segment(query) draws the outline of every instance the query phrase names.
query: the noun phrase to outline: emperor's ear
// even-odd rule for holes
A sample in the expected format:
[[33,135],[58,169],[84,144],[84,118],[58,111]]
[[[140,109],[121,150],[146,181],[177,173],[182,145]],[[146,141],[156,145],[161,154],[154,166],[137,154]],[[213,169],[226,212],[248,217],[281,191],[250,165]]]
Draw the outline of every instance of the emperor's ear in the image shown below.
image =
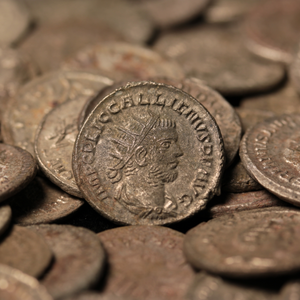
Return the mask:
[[142,167],[142,166],[146,166],[147,164],[146,159],[147,153],[146,149],[142,146],[139,146],[135,151],[135,160],[138,165]]

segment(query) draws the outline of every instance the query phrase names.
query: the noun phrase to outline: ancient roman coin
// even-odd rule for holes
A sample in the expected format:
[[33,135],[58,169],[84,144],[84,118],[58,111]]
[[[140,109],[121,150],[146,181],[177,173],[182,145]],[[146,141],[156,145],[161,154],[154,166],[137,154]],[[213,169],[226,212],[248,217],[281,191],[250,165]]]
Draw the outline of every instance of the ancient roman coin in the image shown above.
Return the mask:
[[26,228],[14,225],[10,231],[6,236],[2,238],[0,246],[0,264],[5,264],[17,269],[27,274],[35,277],[39,277],[43,273],[50,263],[52,258],[52,253],[50,249],[43,238],[38,234]]
[[135,299],[152,300],[160,299],[161,300],[170,299],[175,300],[183,299],[189,286],[192,282],[194,278],[194,272],[190,265],[187,263],[182,251],[183,239],[183,234],[168,228],[156,226],[131,226],[129,227],[122,227],[105,231],[98,234],[108,255],[108,263],[110,267],[108,271],[106,281],[101,293],[108,296],[113,295],[127,297]]
[[0,265],[0,280],[1,284],[0,289],[0,296],[1,300],[52,300],[52,297],[49,295],[44,287],[40,285],[38,281],[34,278],[16,269],[10,267],[6,265]]
[[268,59],[289,64],[291,62],[299,40],[300,20],[299,16],[300,12],[300,2],[297,0],[281,0],[275,1],[269,0],[257,7],[247,18],[245,26],[245,34],[247,38],[247,46],[249,50],[258,55]]
[[245,168],[261,185],[281,199],[291,203],[297,206],[300,206],[299,165],[299,137],[300,115],[284,115],[271,118],[252,127],[244,136],[241,143],[240,154],[241,159]]
[[189,262],[196,267],[213,273],[230,277],[245,278],[249,277],[272,276],[294,272],[300,269],[299,249],[300,245],[299,240],[300,214],[299,210],[286,208],[265,208],[249,211],[240,212],[232,214],[224,215],[197,226],[188,232],[184,244],[184,252]]
[[220,181],[225,162],[222,138],[217,125],[214,120],[204,107],[193,97],[174,87],[145,81],[132,83],[115,91],[101,101],[86,121],[78,136],[74,147],[73,160],[73,169],[75,178],[79,188],[87,201],[101,214],[115,222],[123,224],[156,225],[171,223],[188,217],[205,207],[207,203],[214,195],[219,193]]
[[298,93],[300,93],[300,44],[299,44],[297,53],[296,54],[290,67],[289,71],[291,80]]
[[258,60],[251,56],[244,47],[243,40],[238,28],[227,28],[212,26],[199,26],[188,30],[184,29],[163,34],[158,40],[155,45],[155,49],[175,60],[181,65],[185,72],[186,76],[195,77],[205,81],[210,86],[216,89],[223,94],[228,95],[242,95],[254,92],[261,92],[269,89],[277,85],[284,78],[284,68],[280,65]]
[[1,235],[5,232],[9,225],[11,220],[12,212],[10,206],[6,205],[0,207],[0,235]]
[[104,250],[99,240],[95,234],[87,229],[80,227],[76,227],[68,225],[37,225],[28,227],[42,235],[53,252],[55,260],[48,272],[43,277],[40,282],[43,284],[54,299],[60,299],[67,296],[88,288],[98,280],[104,266],[105,256]]
[[63,68],[69,69],[99,70],[111,73],[116,81],[120,81],[136,79],[145,80],[152,77],[162,76],[180,78],[184,77],[182,68],[176,63],[147,48],[132,44],[122,43],[103,43],[87,47],[79,52],[73,57],[67,60],[63,64]]
[[20,148],[0,143],[0,202],[7,199],[26,187],[34,178],[37,171],[37,167],[36,162],[30,153]]
[[49,223],[63,218],[74,212],[83,205],[83,201],[64,192],[46,179],[36,177],[34,181],[25,189],[20,193],[9,199],[9,203],[13,211],[13,219],[15,223],[22,225],[27,225]]
[[44,115],[57,105],[69,99],[73,99],[80,96],[86,96],[86,99],[93,95],[106,84],[110,84],[111,80],[98,73],[85,72],[81,71],[57,71],[59,72],[50,73],[31,81],[20,88],[17,94],[9,104],[3,117],[2,130],[2,134],[5,142],[9,144],[14,144],[28,151],[34,156],[34,139],[36,130]]

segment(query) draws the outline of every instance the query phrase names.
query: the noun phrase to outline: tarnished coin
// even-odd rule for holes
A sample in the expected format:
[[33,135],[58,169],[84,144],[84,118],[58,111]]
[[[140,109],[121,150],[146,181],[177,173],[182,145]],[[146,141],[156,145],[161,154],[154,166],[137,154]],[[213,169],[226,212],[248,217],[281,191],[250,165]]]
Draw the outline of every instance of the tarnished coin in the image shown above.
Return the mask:
[[290,77],[294,87],[295,87],[299,94],[300,92],[300,43],[298,46],[298,50],[295,57],[294,58],[292,63],[290,67],[289,74],[290,72]]
[[109,268],[105,285],[101,291],[103,295],[112,295],[128,297],[135,299],[151,300],[164,299],[180,300],[184,298],[187,289],[194,279],[194,272],[187,262],[182,252],[183,234],[168,228],[155,226],[131,226],[113,229],[98,233],[99,237],[107,251]]
[[43,238],[38,234],[26,228],[14,225],[10,231],[2,240],[0,246],[0,264],[5,264],[17,269],[29,275],[36,277],[40,276],[45,270],[49,265],[52,258],[52,253],[50,249]]
[[10,224],[12,212],[10,206],[6,205],[0,207],[0,235],[5,232],[9,225]]
[[180,78],[184,77],[183,71],[179,65],[175,62],[171,61],[150,49],[136,45],[124,43],[102,43],[87,47],[63,63],[63,68],[68,69],[100,70],[112,73],[115,80],[121,81],[126,80],[128,81],[136,78],[143,80],[154,77],[161,76]]
[[42,235],[53,252],[55,260],[53,264],[49,270],[41,280],[42,283],[54,299],[62,298],[88,288],[98,280],[104,266],[105,256],[104,250],[99,240],[95,234],[87,229],[80,227],[76,227],[68,225],[38,225],[28,227]]
[[275,1],[269,0],[257,7],[248,17],[245,24],[245,34],[247,38],[247,42],[246,43],[249,50],[258,55],[268,59],[289,64],[291,62],[299,40],[300,20],[299,16],[300,12],[300,2],[297,0],[279,0]]
[[95,109],[86,121],[79,134],[74,147],[73,160],[73,171],[77,183],[86,200],[100,213],[115,222],[125,224],[167,224],[187,218],[205,207],[208,201],[219,192],[220,179],[225,163],[222,137],[214,120],[204,107],[193,97],[174,87],[150,82],[135,82],[119,89],[105,98]]
[[236,277],[240,278],[245,277],[274,276],[288,273],[299,270],[300,266],[299,252],[300,248],[300,237],[299,233],[300,225],[300,211],[287,208],[266,208],[220,216],[205,223],[202,223],[188,232],[184,244],[184,251],[189,262],[196,267],[214,273],[230,277]]
[[13,219],[15,223],[22,225],[27,225],[49,223],[67,216],[75,211],[83,205],[83,201],[64,192],[47,180],[39,177],[36,177],[34,181],[23,191],[15,196],[9,199],[9,203],[13,211]]
[[200,26],[186,30],[176,31],[164,34],[160,37],[155,45],[155,49],[174,59],[181,65],[185,72],[186,76],[195,77],[205,81],[210,86],[216,89],[223,94],[230,95],[242,95],[254,92],[259,92],[270,89],[279,83],[284,78],[284,68],[280,65],[258,60],[251,56],[244,47],[242,37],[237,28],[227,28],[212,26]]
[[37,171],[37,167],[36,162],[30,153],[22,149],[8,145],[0,143],[0,202],[7,199],[26,187],[34,178]]
[[[3,139],[6,143],[16,145],[28,151],[34,156],[34,139],[36,130],[44,115],[57,105],[67,100],[83,96],[87,99],[104,86],[104,76],[98,73],[78,71],[59,71],[47,74],[28,83],[22,87],[14,98],[9,104],[3,117],[2,130]],[[110,84],[111,80],[107,82]]]
[[10,267],[6,265],[0,265],[0,280],[1,284],[0,289],[0,299],[3,300],[52,300],[52,297],[49,295],[44,287],[40,285],[38,281],[34,278],[16,269]]
[[300,138],[299,134],[300,122],[300,115],[283,115],[272,118],[258,124],[247,131],[242,140],[240,150],[240,156],[244,166],[251,176],[257,180],[261,185],[281,199],[300,207],[300,179],[299,175],[300,167],[299,154],[300,148],[299,144]]

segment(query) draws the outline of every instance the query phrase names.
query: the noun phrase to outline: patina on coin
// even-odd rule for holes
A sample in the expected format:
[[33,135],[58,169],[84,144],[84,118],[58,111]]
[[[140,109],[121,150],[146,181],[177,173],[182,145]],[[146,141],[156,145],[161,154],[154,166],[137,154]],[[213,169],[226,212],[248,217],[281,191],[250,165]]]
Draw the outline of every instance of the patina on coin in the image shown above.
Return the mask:
[[104,250],[99,240],[95,234],[87,229],[80,227],[76,227],[68,225],[37,225],[28,227],[42,235],[53,252],[55,260],[48,272],[43,277],[40,282],[44,285],[53,298],[60,299],[67,296],[88,288],[98,280],[104,266],[105,256]]
[[299,156],[300,150],[300,138],[299,134],[300,122],[300,115],[284,115],[272,118],[258,124],[247,131],[242,140],[240,151],[240,156],[244,166],[251,175],[254,178],[265,188],[280,198],[297,206],[300,206],[300,160]]
[[286,208],[266,208],[225,215],[211,220],[206,223],[202,223],[188,232],[184,244],[184,251],[189,262],[194,266],[201,269],[224,276],[241,278],[245,277],[274,276],[293,272],[300,269],[300,258],[299,260],[300,241],[300,213],[298,210]]
[[194,278],[194,272],[190,265],[187,263],[182,251],[183,240],[184,236],[183,234],[168,228],[155,226],[131,226],[113,229],[98,233],[98,235],[103,244],[108,256],[109,268],[105,285],[101,291],[103,295],[113,295],[146,300],[164,300],[169,299],[176,300],[183,299],[189,286],[192,282]]
[[20,193],[9,199],[9,203],[13,211],[13,219],[15,223],[22,225],[27,225],[49,223],[67,216],[74,212],[85,203],[82,200],[74,197],[64,192],[46,179],[36,177],[31,184]]
[[0,201],[5,200],[17,193],[28,185],[34,178],[36,174],[37,170],[36,162],[30,153],[20,148],[0,143]]
[[15,268],[29,275],[36,277],[40,276],[45,270],[49,265],[52,258],[52,253],[50,249],[43,238],[38,234],[26,228],[14,225],[10,232],[6,236],[2,238],[0,245],[0,264],[5,264]]
[[6,265],[0,264],[0,283],[1,281],[0,290],[0,299],[3,300],[52,300],[52,297],[49,295],[44,287],[40,285],[38,281],[34,278],[16,269],[10,267]]
[[95,109],[86,121],[79,134],[74,147],[73,160],[73,170],[76,181],[86,200],[100,213],[115,222],[125,224],[167,224],[187,218],[205,207],[208,201],[215,195],[219,193],[220,181],[225,162],[222,137],[214,120],[204,107],[193,97],[174,87],[152,82],[135,82],[119,89],[105,98]]
[[0,234],[1,236],[3,232],[5,232],[9,225],[11,220],[12,212],[10,206],[6,205],[0,207]]

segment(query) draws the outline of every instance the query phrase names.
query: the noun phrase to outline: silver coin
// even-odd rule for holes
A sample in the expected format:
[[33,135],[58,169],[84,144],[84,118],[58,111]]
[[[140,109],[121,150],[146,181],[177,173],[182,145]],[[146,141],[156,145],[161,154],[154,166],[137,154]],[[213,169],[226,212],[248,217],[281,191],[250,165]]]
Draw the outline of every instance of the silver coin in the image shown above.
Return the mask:
[[9,225],[11,220],[12,212],[10,206],[6,205],[0,207],[0,235],[5,232]]

